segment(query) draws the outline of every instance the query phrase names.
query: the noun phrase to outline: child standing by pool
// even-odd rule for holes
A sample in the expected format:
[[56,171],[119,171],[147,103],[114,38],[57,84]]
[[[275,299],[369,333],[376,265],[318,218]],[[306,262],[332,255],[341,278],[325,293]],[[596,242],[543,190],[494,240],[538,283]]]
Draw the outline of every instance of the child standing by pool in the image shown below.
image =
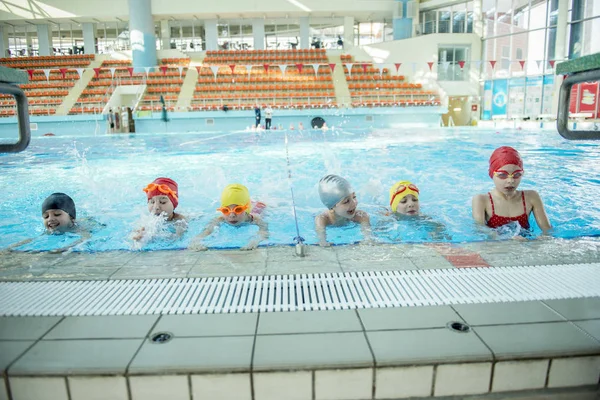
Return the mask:
[[486,225],[491,228],[497,228],[512,222],[518,222],[521,228],[526,230],[530,230],[529,217],[532,212],[540,229],[545,233],[549,231],[551,227],[539,194],[533,190],[525,190],[519,191],[518,187],[524,174],[523,163],[519,153],[512,147],[504,146],[496,149],[490,157],[488,173],[494,184],[494,189],[486,194],[480,194],[473,197],[472,204],[472,213],[474,220],[478,223]]
[[341,226],[351,222],[359,223],[365,240],[370,240],[371,229],[369,215],[365,212],[356,208],[358,204],[355,193],[347,180],[337,175],[328,175],[319,180],[319,195],[322,203],[329,209],[315,217],[315,224],[320,246],[330,246],[326,239],[326,226]]
[[[178,186],[176,182],[169,178],[161,177],[156,179],[151,183],[146,186],[143,190],[147,196],[147,201],[148,211],[153,215],[162,217],[167,222],[175,222],[175,236],[181,236],[187,229],[187,222],[184,216],[174,211],[178,205]],[[147,236],[146,227],[140,227],[134,234],[132,238],[134,241],[138,241]]]
[[223,213],[212,220],[203,231],[193,239],[189,247],[191,250],[202,251],[207,250],[207,246],[202,243],[202,239],[207,237],[213,233],[214,229],[224,223],[233,226],[238,227],[250,224],[258,225],[259,230],[256,236],[251,239],[246,246],[241,248],[241,250],[251,250],[256,248],[260,242],[268,238],[268,225],[259,214],[265,209],[265,204],[260,202],[252,203],[249,192],[246,186],[238,183],[227,185],[221,195],[221,207],[216,210]]

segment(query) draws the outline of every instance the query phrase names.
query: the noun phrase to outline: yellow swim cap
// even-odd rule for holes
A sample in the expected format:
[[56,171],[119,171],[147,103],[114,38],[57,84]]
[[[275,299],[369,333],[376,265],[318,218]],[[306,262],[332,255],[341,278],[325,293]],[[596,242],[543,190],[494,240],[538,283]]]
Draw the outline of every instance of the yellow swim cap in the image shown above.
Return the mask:
[[232,204],[240,205],[244,205],[248,204],[248,208],[245,212],[250,213],[252,207],[250,199],[250,195],[248,189],[243,185],[238,183],[234,183],[229,185],[225,187],[221,195],[221,207],[228,206]]
[[419,194],[419,190],[414,184],[409,181],[397,181],[390,189],[390,206],[393,212],[397,212],[397,207],[401,200],[408,195],[414,195],[418,200]]

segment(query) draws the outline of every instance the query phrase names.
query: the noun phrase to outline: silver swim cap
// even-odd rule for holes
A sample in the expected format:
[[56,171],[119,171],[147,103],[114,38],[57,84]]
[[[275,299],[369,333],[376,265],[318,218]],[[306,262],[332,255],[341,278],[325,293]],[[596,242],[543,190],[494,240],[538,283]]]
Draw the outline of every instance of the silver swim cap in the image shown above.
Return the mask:
[[322,202],[328,209],[334,208],[337,203],[346,197],[352,194],[353,192],[351,185],[346,179],[336,175],[328,175],[319,180],[319,195]]

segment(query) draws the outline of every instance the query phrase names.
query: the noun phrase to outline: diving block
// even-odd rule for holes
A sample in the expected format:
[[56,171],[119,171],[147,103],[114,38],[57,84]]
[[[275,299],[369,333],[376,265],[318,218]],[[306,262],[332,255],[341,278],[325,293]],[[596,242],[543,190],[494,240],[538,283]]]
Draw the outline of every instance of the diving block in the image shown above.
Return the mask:
[[600,131],[582,130],[577,131],[569,130],[568,126],[569,114],[570,93],[573,85],[582,82],[587,82],[600,81],[600,53],[590,55],[560,63],[556,67],[556,74],[566,76],[560,88],[558,109],[557,122],[557,127],[560,135],[567,139],[574,140],[581,140],[600,139]]

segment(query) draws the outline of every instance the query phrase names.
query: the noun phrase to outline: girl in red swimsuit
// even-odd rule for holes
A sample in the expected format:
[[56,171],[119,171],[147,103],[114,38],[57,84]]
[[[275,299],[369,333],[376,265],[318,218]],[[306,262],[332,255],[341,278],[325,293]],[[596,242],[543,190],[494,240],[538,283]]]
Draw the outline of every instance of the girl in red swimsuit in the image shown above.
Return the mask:
[[489,175],[493,180],[495,188],[486,194],[480,194],[473,197],[473,217],[476,222],[491,228],[497,228],[515,221],[519,223],[522,228],[526,230],[530,229],[529,216],[532,211],[540,229],[545,233],[551,229],[550,223],[547,216],[541,198],[535,190],[517,190],[524,172],[522,159],[517,151],[513,147],[503,146],[495,150],[492,154],[489,161]]

